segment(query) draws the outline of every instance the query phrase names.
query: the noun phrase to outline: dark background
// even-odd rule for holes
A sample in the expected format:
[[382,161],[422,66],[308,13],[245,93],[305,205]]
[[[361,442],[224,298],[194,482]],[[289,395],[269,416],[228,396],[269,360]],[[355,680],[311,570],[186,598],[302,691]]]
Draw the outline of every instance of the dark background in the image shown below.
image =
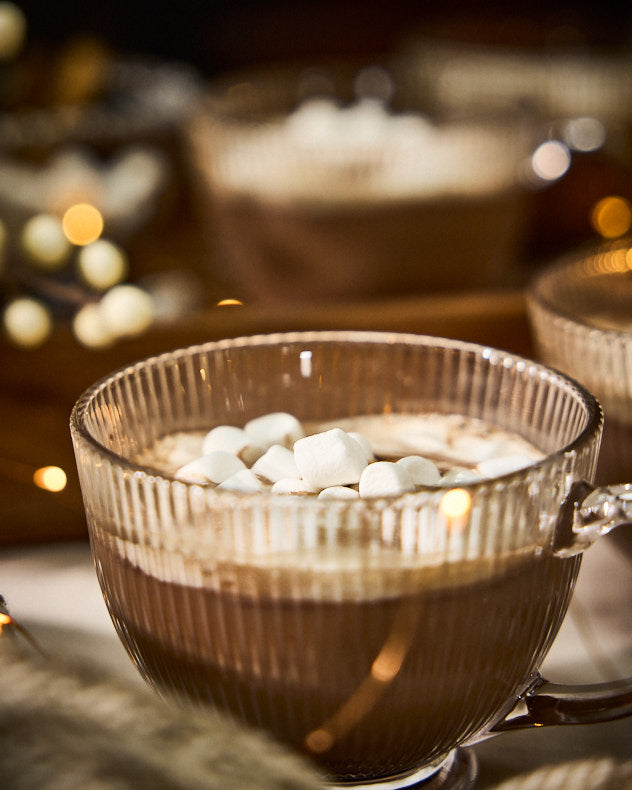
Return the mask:
[[632,2],[620,2],[486,2],[426,0],[367,0],[358,3],[341,0],[155,0],[152,4],[130,0],[58,0],[16,0],[28,17],[30,39],[56,46],[80,34],[95,34],[119,52],[150,55],[189,62],[207,76],[235,68],[269,61],[326,55],[355,56],[392,51],[412,36],[437,34],[460,40],[523,47],[549,48],[562,46],[597,49],[629,46],[632,41]]

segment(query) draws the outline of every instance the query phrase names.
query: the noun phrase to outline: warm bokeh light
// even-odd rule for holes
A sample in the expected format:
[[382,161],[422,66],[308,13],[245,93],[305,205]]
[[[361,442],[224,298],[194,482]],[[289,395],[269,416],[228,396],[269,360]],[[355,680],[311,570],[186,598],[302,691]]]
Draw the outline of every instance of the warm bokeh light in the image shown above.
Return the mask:
[[16,57],[24,46],[27,28],[27,20],[25,15],[18,5],[12,2],[6,1],[0,3],[0,60],[8,61]]
[[74,336],[81,344],[87,348],[96,349],[105,348],[114,342],[114,335],[110,332],[105,324],[99,305],[94,303],[88,303],[80,308],[72,319],[71,325]]
[[570,148],[579,151],[586,152],[599,150],[605,144],[607,135],[606,127],[599,119],[591,117],[579,117],[571,119],[567,122],[564,135],[566,141]]
[[98,209],[92,205],[87,203],[78,203],[67,209],[63,217],[62,222],[63,229],[67,238],[71,243],[82,247],[95,241],[100,237],[103,230],[104,224],[102,216]]
[[613,239],[625,235],[632,226],[632,206],[626,198],[618,196],[607,196],[598,201],[593,208],[591,214],[591,223],[594,229],[604,238]]
[[374,679],[382,683],[387,683],[393,680],[400,670],[407,652],[404,645],[404,649],[393,649],[390,645],[382,649],[374,661],[371,668],[371,674]]
[[67,481],[66,473],[60,467],[54,466],[46,466],[36,470],[33,475],[33,480],[36,486],[45,490],[52,492],[57,492],[61,491],[66,487]]
[[531,165],[534,172],[539,178],[548,181],[553,181],[563,176],[567,171],[570,166],[571,160],[570,152],[567,146],[562,142],[554,140],[550,140],[540,145],[534,152],[531,158]]
[[7,626],[12,624],[13,623],[12,619],[9,615],[2,613],[0,613],[0,632],[4,626]]
[[101,300],[99,308],[106,331],[116,338],[137,336],[146,331],[153,323],[155,316],[154,302],[150,294],[140,287],[132,284],[121,284],[113,287],[105,294]]
[[53,327],[53,321],[49,309],[38,300],[30,297],[18,297],[10,302],[5,309],[3,317],[4,328],[10,340],[14,345],[25,348],[34,348],[42,344],[51,334]]
[[54,271],[63,267],[67,260],[71,250],[71,246],[65,234],[62,223],[58,218],[50,214],[41,213],[31,217],[22,228],[21,237],[21,244],[24,251],[33,265],[43,270]]
[[447,491],[443,496],[439,508],[449,527],[461,527],[463,521],[470,511],[471,505],[471,495],[466,489],[458,488]]
[[217,302],[217,306],[243,306],[243,302],[238,299],[234,298],[227,298],[221,300]]
[[328,751],[333,745],[335,743],[335,739],[332,734],[322,727],[309,733],[305,739],[305,746],[312,754],[322,754]]
[[126,254],[120,246],[106,239],[98,239],[83,246],[77,256],[77,268],[81,277],[90,287],[100,291],[104,291],[123,281],[128,276],[129,266]]

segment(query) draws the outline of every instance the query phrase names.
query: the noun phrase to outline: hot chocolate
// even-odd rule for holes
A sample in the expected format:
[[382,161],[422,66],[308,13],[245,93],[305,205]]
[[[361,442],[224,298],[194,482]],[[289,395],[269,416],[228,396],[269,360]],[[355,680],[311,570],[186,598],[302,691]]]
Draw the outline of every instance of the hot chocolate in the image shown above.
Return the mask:
[[373,295],[408,295],[413,292],[474,288],[504,282],[517,258],[524,233],[523,211],[528,195],[519,173],[533,146],[532,133],[524,125],[475,120],[433,120],[418,110],[396,111],[380,100],[365,97],[350,103],[339,103],[331,98],[313,97],[296,106],[275,106],[273,98],[265,113],[257,113],[250,102],[238,103],[239,91],[229,91],[212,113],[197,120],[190,137],[199,174],[199,190],[216,276],[243,298],[259,302],[278,303]]
[[[457,522],[445,524],[445,541],[459,543],[458,558],[450,562],[450,550],[424,553],[416,542],[403,551],[404,537],[389,550],[388,522],[381,525],[384,546],[376,553],[372,525],[355,522],[348,511],[349,547],[338,546],[334,557],[326,546],[331,523],[283,522],[262,524],[262,540],[274,545],[273,532],[304,528],[315,537],[295,537],[305,550],[282,544],[244,553],[243,561],[232,552],[213,552],[201,562],[199,544],[195,561],[167,547],[168,535],[157,533],[153,547],[115,538],[108,524],[93,525],[93,548],[105,597],[120,637],[145,678],[162,693],[217,706],[309,754],[337,781],[392,776],[426,761],[443,758],[454,745],[472,737],[501,714],[529,682],[561,624],[579,566],[579,559],[559,559],[534,546],[470,550]],[[489,429],[488,441],[508,438]],[[485,544],[485,526],[481,523],[479,541]],[[442,461],[452,466],[458,459],[451,457]],[[404,438],[410,443],[409,421]],[[359,427],[357,420],[345,428]]]
[[[308,753],[339,779],[387,776],[404,771],[420,762],[444,756],[454,743],[468,739],[501,713],[507,702],[521,692],[553,640],[567,607],[578,561],[538,556],[536,551],[510,555],[496,561],[463,563],[461,567],[402,568],[376,572],[358,570],[348,577],[349,597],[330,598],[319,589],[346,585],[311,573],[302,590],[300,569],[247,566],[227,567],[209,575],[221,578],[219,584],[195,586],[166,581],[120,557],[103,530],[93,543],[102,586],[120,637],[146,679],[162,693],[183,695],[198,703],[210,703]],[[231,591],[231,575],[243,577],[258,592],[251,598]],[[373,593],[372,575],[387,592]]]

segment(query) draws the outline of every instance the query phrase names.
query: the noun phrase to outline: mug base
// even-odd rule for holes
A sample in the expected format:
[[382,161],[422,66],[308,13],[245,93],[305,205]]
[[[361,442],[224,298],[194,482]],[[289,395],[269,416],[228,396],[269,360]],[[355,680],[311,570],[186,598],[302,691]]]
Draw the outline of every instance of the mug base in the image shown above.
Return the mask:
[[457,748],[450,752],[447,757],[429,766],[425,766],[412,772],[374,781],[346,782],[338,784],[328,782],[326,786],[328,790],[353,790],[357,788],[363,790],[400,790],[407,788],[421,790],[470,790],[474,788],[478,772],[478,765],[475,754],[471,749]]

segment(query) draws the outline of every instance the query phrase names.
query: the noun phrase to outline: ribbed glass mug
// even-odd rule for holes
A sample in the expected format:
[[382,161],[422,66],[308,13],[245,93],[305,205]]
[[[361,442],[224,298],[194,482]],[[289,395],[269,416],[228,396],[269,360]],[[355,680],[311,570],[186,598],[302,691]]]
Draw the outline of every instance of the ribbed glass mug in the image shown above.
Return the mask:
[[[473,344],[414,335],[361,332],[316,332],[258,336],[214,342],[158,356],[127,367],[93,386],[74,405],[71,426],[97,574],[117,632],[142,675],[163,695],[219,707],[312,757],[330,785],[394,788],[425,780],[428,787],[471,787],[476,773],[472,750],[457,748],[511,727],[616,718],[632,712],[630,683],[573,690],[544,682],[537,672],[565,616],[580,566],[582,549],[625,517],[626,492],[592,489],[603,417],[596,401],[581,386],[535,362]],[[157,439],[176,431],[207,430],[218,424],[242,425],[255,416],[285,410],[306,421],[333,421],[356,415],[454,413],[486,420],[533,442],[546,456],[529,467],[496,479],[469,483],[470,509],[454,523],[440,508],[446,488],[430,488],[396,497],[348,501],[266,493],[242,494],[177,481],[134,460]]]
[[527,306],[538,354],[547,365],[563,371],[580,382],[599,398],[605,413],[605,427],[596,480],[611,483],[632,480],[632,239],[622,239],[567,255],[542,271],[534,279],[527,292]]

